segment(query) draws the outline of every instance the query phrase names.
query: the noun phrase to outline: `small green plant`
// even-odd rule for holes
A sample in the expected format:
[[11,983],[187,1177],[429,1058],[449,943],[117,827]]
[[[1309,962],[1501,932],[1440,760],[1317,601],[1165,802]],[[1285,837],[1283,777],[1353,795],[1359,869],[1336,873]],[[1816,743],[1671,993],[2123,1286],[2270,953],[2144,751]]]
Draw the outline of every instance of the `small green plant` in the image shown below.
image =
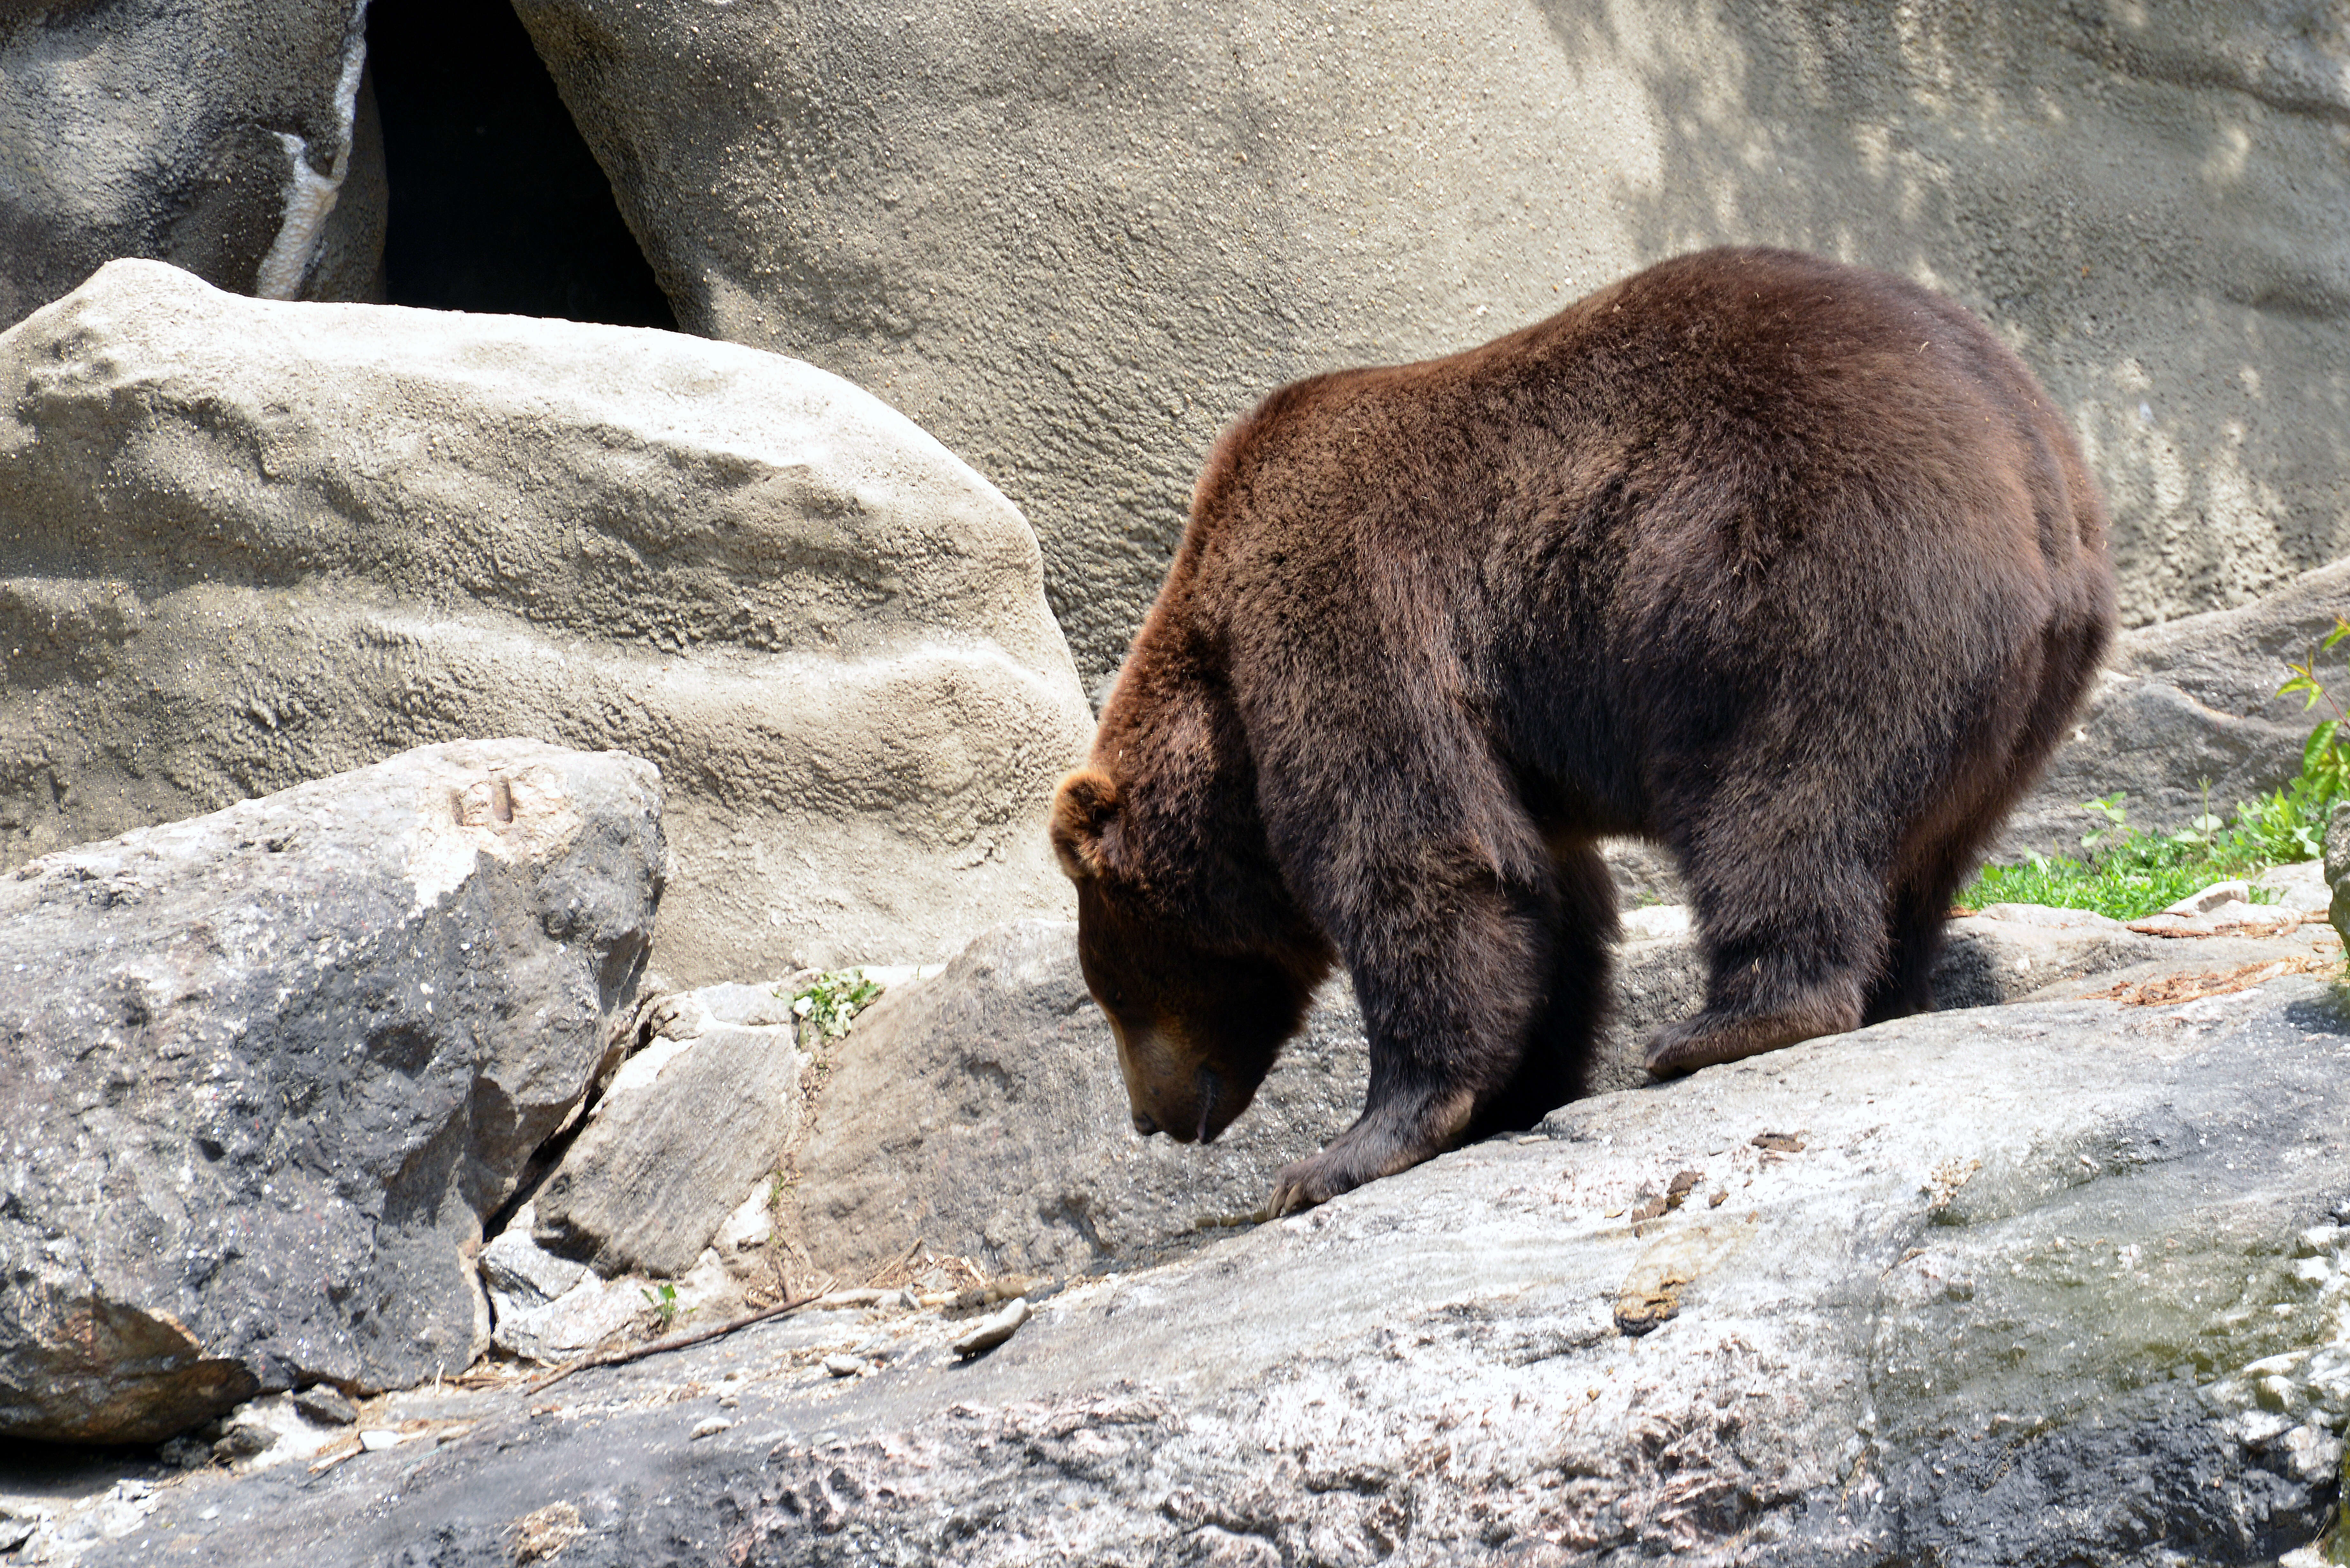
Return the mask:
[[643,1288],[641,1292],[654,1314],[659,1331],[666,1332],[676,1316],[678,1310],[676,1286],[672,1283],[663,1282],[658,1289]]
[[2143,918],[2219,880],[2255,876],[2272,867],[2305,861],[2323,856],[2325,817],[2335,801],[2350,797],[2350,717],[2316,673],[2320,655],[2350,637],[2350,618],[2337,618],[2336,626],[2303,662],[2288,666],[2291,675],[2277,695],[2303,694],[2305,711],[2324,701],[2335,715],[2317,725],[2304,744],[2300,774],[2282,788],[2238,805],[2230,823],[2210,808],[2208,782],[2201,812],[2182,827],[2165,834],[2131,826],[2122,793],[2082,804],[2099,822],[2081,837],[2082,857],[2030,855],[2020,867],[1987,867],[1960,898],[1970,909],[2005,901],[2089,909],[2125,920]]
[[882,993],[883,985],[865,977],[861,970],[851,969],[820,974],[794,994],[791,1006],[795,1014],[813,1026],[822,1037],[838,1038],[845,1034],[855,1016]]
[[2288,665],[2293,676],[2279,690],[2277,696],[2298,694],[2304,696],[2304,713],[2324,701],[2334,716],[2318,723],[2304,743],[2301,776],[2282,794],[2298,791],[2306,799],[2296,801],[2322,821],[2324,807],[2350,795],[2350,737],[2344,736],[2344,723],[2350,716],[2340,699],[2330,693],[2316,672],[2319,653],[2332,650],[2350,636],[2350,618],[2337,616],[2335,626],[2302,664]]

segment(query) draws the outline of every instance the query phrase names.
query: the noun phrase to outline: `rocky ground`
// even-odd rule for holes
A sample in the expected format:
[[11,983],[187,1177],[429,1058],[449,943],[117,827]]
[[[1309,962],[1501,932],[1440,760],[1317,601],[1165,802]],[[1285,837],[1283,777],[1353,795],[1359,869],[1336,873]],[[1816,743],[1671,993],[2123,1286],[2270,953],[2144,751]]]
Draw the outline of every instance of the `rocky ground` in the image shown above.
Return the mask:
[[1538,1133],[1486,1143],[1277,1225],[1253,1216],[1275,1170],[1343,1127],[1362,1095],[1363,1032],[1346,985],[1334,983],[1234,1131],[1207,1150],[1131,1135],[1108,1032],[1083,988],[1069,922],[1019,920],[986,931],[951,962],[680,989],[641,973],[663,869],[659,780],[641,760],[506,740],[429,748],[203,817],[43,857],[5,883],[7,1141],[0,1236],[0,1551],[26,1563],[315,1558],[321,1539],[348,1561],[1074,1561],[1642,1560],[2033,1562],[2076,1540],[2098,1561],[2260,1561],[2317,1537],[2334,1504],[2350,1358],[2341,1282],[2350,1044],[2324,867],[2214,888],[2145,921],[2005,905],[1958,919],[1935,987],[1943,1012],[1655,1086],[1637,1067],[1645,1031],[1695,1006],[1703,967],[1686,909],[1629,909],[1599,1096],[1558,1111]]
[[[947,1345],[986,1304],[810,1307],[695,1346],[540,1386],[514,1366],[370,1402],[328,1447],[257,1469],[86,1470],[50,1480],[56,1514],[22,1547],[27,1562],[323,1563],[974,1563],[1935,1562],[2259,1563],[2306,1545],[2334,1518],[2350,1383],[2350,1015],[2325,980],[2295,976],[2188,1002],[2051,1001],[1921,1017],[1565,1108],[1535,1133],[1475,1146],[1298,1217],[1213,1239],[1175,1261],[1038,1287],[1032,1318],[999,1348],[966,1360]],[[34,1513],[21,1480],[0,1507]]]

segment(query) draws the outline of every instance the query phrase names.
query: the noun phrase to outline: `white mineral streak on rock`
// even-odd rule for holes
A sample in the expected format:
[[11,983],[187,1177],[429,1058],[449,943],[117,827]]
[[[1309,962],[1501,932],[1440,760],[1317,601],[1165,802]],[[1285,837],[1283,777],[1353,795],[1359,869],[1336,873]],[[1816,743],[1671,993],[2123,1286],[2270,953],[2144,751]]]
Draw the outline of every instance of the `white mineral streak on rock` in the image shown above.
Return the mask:
[[350,165],[357,100],[366,61],[365,26],[367,5],[363,0],[353,15],[345,40],[342,67],[334,100],[340,132],[328,173],[321,175],[311,167],[307,140],[288,131],[276,133],[288,156],[291,171],[280,232],[257,268],[253,293],[262,298],[294,300],[318,253]]

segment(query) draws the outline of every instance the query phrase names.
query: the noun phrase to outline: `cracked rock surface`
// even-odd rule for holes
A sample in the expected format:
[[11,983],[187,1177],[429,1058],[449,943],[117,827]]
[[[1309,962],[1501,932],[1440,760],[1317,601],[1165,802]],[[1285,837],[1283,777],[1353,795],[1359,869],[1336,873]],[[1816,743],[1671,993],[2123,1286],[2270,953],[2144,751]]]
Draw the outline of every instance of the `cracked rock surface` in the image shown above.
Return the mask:
[[632,996],[650,945],[663,860],[659,774],[643,760],[506,739],[434,746],[211,815],[42,857],[0,883],[0,1438],[158,1442],[258,1394],[325,1383],[357,1392],[407,1386],[463,1369],[487,1346],[490,1324],[473,1259],[485,1217],[509,1198],[532,1153],[579,1103],[611,1051],[611,1018]]
[[788,1317],[686,1351],[575,1376],[540,1398],[516,1388],[394,1397],[361,1420],[405,1422],[413,1438],[322,1471],[198,1472],[154,1492],[132,1531],[84,1550],[86,1563],[506,1564],[524,1533],[560,1524],[565,1564],[937,1563],[2066,1563],[2153,1564],[2269,1561],[2315,1538],[2336,1509],[2350,1319],[2350,1016],[2326,982],[2293,978],[2173,1007],[2054,1001],[1910,1019],[1562,1109],[1538,1133],[1482,1144],[1171,1262],[1061,1290],[1003,1347],[962,1366],[946,1347],[958,1324],[899,1306]]

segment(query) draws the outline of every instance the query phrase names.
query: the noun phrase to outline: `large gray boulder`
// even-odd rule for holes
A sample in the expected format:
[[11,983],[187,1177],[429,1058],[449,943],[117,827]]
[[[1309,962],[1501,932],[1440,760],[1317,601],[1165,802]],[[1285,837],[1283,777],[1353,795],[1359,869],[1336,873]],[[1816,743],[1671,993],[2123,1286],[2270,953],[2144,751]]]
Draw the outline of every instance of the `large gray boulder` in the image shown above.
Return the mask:
[[2350,701],[2350,648],[2319,655],[2317,645],[2350,608],[2350,562],[2339,562],[2304,573],[2251,604],[2141,628],[2121,635],[2069,739],[2058,749],[2040,783],[2017,805],[1994,856],[2013,860],[2026,851],[2079,856],[2081,836],[2106,825],[2080,804],[2121,791],[2133,826],[2178,827],[2209,806],[2219,815],[2287,784],[2300,773],[2303,744],[2317,722],[2334,716],[2331,702],[2309,711],[2302,696],[2277,697],[2293,665],[2317,656],[2317,672],[2336,700]]
[[0,327],[67,294],[109,260],[133,255],[169,261],[224,288],[276,298],[379,298],[387,195],[380,133],[365,78],[364,0],[208,0],[200,5],[112,0],[101,4],[10,6],[0,19]]
[[1350,12],[1242,11],[1166,0],[1079,11],[1053,0],[719,8],[696,0],[515,0],[686,327],[808,358],[872,389],[971,458],[1038,521],[1056,608],[1089,679],[1113,667],[1159,583],[1197,469],[1218,429],[1280,381],[1336,366],[1447,353],[1539,318],[1598,284],[1674,253],[1727,241],[1785,244],[1887,267],[1943,287],[1989,317],[2063,402],[2114,503],[2125,614],[2134,621],[2233,605],[2350,545],[2350,472],[2338,440],[2341,365],[2350,361],[2350,171],[2336,136],[2350,109],[2350,33],[2338,8],[2303,0],[2215,9],[2178,0],[1839,7],[1782,0],[1696,9],[1659,0],[1388,4]]
[[155,263],[121,262],[0,339],[0,864],[365,763],[421,742],[498,732],[643,754],[663,769],[676,865],[655,962],[686,983],[875,959],[941,958],[1003,918],[1066,911],[1071,899],[1043,833],[1050,787],[1090,737],[1091,718],[1042,593],[1037,544],[1016,509],[938,443],[870,396],[821,371],[759,351],[661,332],[356,305],[284,305],[237,298]]
[[0,1436],[100,1442],[157,1441],[262,1392],[328,1382],[361,1393],[462,1371],[486,1345],[490,1323],[470,1255],[529,1160],[617,1053],[610,1023],[629,1006],[650,946],[663,862],[659,775],[642,760],[506,739],[436,746],[197,818],[45,857],[0,881],[0,1104],[9,1107],[0,1154]]
[[[681,1353],[575,1376],[556,1391],[400,1396],[382,1411],[426,1438],[312,1476],[281,1470],[159,1493],[123,1540],[93,1543],[84,1568],[227,1562],[314,1568],[427,1558],[441,1568],[505,1568],[522,1540],[560,1541],[564,1568],[678,1560],[778,1566],[848,1563],[1776,1564],[1788,1568],[2085,1563],[2117,1568],[2275,1563],[2336,1517],[2350,1366],[2350,1024],[2326,984],[2298,979],[2177,1007],[2073,1001],[1918,1017],[1570,1107],[1535,1135],[1477,1145],[1169,1264],[1086,1283],[1043,1301],[1009,1344],[968,1365],[946,1348],[964,1323],[904,1312],[809,1313]],[[828,1376],[827,1355],[850,1356],[868,1376]]]

